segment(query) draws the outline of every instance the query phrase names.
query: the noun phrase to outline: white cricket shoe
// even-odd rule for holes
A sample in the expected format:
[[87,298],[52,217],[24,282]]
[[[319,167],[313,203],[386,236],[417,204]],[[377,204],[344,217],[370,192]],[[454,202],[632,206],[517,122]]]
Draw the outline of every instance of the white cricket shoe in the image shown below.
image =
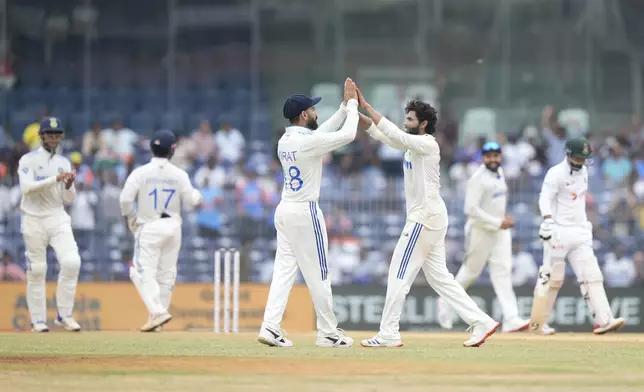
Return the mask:
[[502,324],[491,319],[484,323],[471,326],[468,330],[472,329],[471,337],[462,344],[466,347],[478,347],[485,343],[486,340],[493,334],[494,334],[501,325]]
[[540,332],[540,334],[545,336],[554,335],[556,332],[556,330],[547,324],[544,324]]
[[626,321],[625,319],[620,317],[621,318],[611,319],[606,325],[599,327],[601,326],[599,326],[592,331],[596,335],[602,335],[609,332],[615,331],[619,329],[623,326],[625,325]]
[[318,335],[316,342],[316,346],[321,347],[336,347],[347,348],[351,347],[353,343],[353,339],[345,335],[345,331],[337,327],[337,331],[336,335],[324,337]]
[[162,313],[156,314],[151,316],[148,321],[141,329],[142,332],[150,332],[158,327],[162,326],[168,322],[173,318],[170,313],[166,311]]
[[265,326],[262,326],[257,340],[261,343],[268,346],[273,347],[293,347],[293,342],[286,338],[286,332],[280,329],[269,328]]
[[64,318],[59,315],[55,321],[53,322],[57,325],[62,327],[67,331],[76,332],[80,332],[81,328],[79,324],[71,317],[64,317]]
[[361,346],[364,347],[401,347],[404,345],[400,339],[388,339],[381,336],[378,334],[370,339],[365,339],[361,341]]
[[49,329],[46,323],[42,322],[38,322],[33,324],[32,325],[32,332],[40,333],[44,333],[49,332]]
[[530,324],[530,320],[525,320],[518,317],[503,322],[502,327],[502,333],[511,333],[525,331],[529,328]]
[[152,332],[162,332],[163,328],[163,326],[162,325],[155,327],[157,328],[149,329],[149,324],[151,324],[152,320],[152,315],[149,315],[148,321],[146,323],[141,329],[141,332],[147,332],[145,333]]
[[443,299],[439,298],[437,301],[438,313],[438,322],[442,329],[451,330],[453,327],[453,318],[452,314],[451,309]]

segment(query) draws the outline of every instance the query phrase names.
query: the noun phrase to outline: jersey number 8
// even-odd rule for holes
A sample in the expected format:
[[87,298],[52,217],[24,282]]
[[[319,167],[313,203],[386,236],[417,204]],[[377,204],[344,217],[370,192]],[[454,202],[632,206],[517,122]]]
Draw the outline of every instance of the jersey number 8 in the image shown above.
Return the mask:
[[296,166],[290,166],[288,169],[288,177],[285,176],[285,187],[289,187],[292,191],[296,192],[300,190],[303,185],[303,181],[300,176],[301,172]]
[[[164,209],[167,209],[170,202],[176,190],[174,189],[162,189],[161,192],[166,193],[168,194],[166,200],[165,199]],[[153,196],[154,200],[154,208],[156,211],[158,205],[157,201],[158,197],[158,192],[156,188],[155,189],[147,195],[152,196]]]

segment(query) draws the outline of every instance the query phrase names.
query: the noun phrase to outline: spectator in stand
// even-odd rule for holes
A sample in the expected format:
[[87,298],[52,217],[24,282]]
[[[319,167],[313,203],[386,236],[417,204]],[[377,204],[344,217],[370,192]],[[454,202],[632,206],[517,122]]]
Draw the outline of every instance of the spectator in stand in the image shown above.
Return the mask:
[[105,184],[100,191],[100,208],[98,212],[102,222],[104,232],[108,233],[112,231],[115,226],[119,225],[123,225],[124,221],[121,217],[120,210],[120,204],[119,200],[121,189],[118,185],[118,177],[114,171],[109,171],[105,173]]
[[113,122],[112,127],[103,131],[104,138],[109,150],[114,153],[123,160],[134,153],[135,145],[139,137],[134,131],[126,127],[120,119]]
[[197,171],[194,178],[194,181],[197,187],[205,188],[207,183],[210,187],[223,188],[226,182],[226,172],[222,167],[218,165],[216,156],[214,154],[209,157],[205,165],[201,166]]
[[237,193],[239,221],[239,226],[243,239],[243,243],[253,240],[267,231],[266,219],[268,218],[266,209],[267,205],[266,195],[260,184],[257,168],[253,167],[246,167],[246,180],[238,185]]
[[513,268],[512,277],[513,286],[517,286],[530,285],[534,283],[535,276],[537,276],[538,270],[537,266],[533,257],[530,253],[523,250],[520,241],[513,241],[512,258],[513,262],[512,263]]
[[25,129],[23,133],[23,139],[24,143],[28,146],[30,151],[32,151],[40,147],[41,141],[39,133],[40,127],[40,123],[47,117],[51,117],[51,111],[46,107],[41,113],[38,120],[28,125]]
[[620,244],[615,249],[615,253],[607,253],[603,270],[604,276],[607,286],[612,287],[629,287],[634,283],[637,277],[637,271],[633,260],[625,254],[625,247]]
[[13,281],[26,282],[26,276],[25,272],[22,267],[17,264],[13,262],[13,258],[9,252],[3,249],[2,256],[2,261],[0,264],[0,281]]
[[241,157],[245,146],[245,140],[241,132],[237,129],[232,127],[231,123],[224,121],[221,125],[221,129],[215,134],[215,142],[220,155],[220,158],[225,165],[233,165],[237,163]]
[[610,155],[604,162],[602,166],[602,172],[609,185],[615,188],[623,189],[627,187],[627,183],[633,169],[633,166],[629,158],[622,152],[622,146],[618,143],[616,143],[610,147]]
[[177,146],[171,160],[173,164],[182,169],[187,171],[191,171],[195,163],[195,153],[196,145],[192,138],[177,136]]
[[637,251],[633,256],[633,260],[636,270],[636,282],[640,285],[644,286],[644,252],[642,251]]
[[224,200],[222,190],[219,186],[210,183],[209,176],[204,176],[204,180],[200,187],[200,191],[203,198],[203,203],[197,215],[197,224],[199,227],[199,235],[203,237],[215,238],[219,237],[223,218],[221,210]]
[[80,245],[91,246],[94,236],[92,235],[96,228],[95,209],[98,203],[98,196],[85,184],[81,182],[76,184],[76,196],[72,204],[70,213],[72,228],[74,232],[74,237]]
[[70,161],[72,165],[72,169],[76,174],[76,183],[83,183],[90,187],[94,186],[94,175],[91,169],[88,165],[83,163],[83,155],[79,152],[72,152],[70,155]]
[[547,164],[549,168],[563,161],[565,154],[565,143],[567,139],[567,130],[557,122],[553,105],[547,105],[542,111],[541,123],[543,136],[547,142]]
[[94,122],[91,126],[91,128],[84,133],[82,143],[82,154],[87,157],[94,157],[100,152],[106,149],[107,145],[106,139],[103,134],[102,125],[98,122]]
[[216,145],[215,144],[215,140],[208,120],[202,120],[200,123],[199,128],[194,131],[191,137],[195,145],[194,156],[197,164],[202,164],[212,156],[215,152]]

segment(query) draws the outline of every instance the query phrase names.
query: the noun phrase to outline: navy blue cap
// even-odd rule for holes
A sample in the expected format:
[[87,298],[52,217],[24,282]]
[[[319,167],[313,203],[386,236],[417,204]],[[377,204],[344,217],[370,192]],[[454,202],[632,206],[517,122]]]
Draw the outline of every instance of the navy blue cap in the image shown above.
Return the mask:
[[176,138],[173,132],[166,130],[161,130],[156,132],[150,142],[151,148],[160,148],[166,150],[168,150],[175,146],[176,142]]
[[39,132],[46,132],[63,133],[64,131],[61,121],[55,117],[48,117],[41,121],[40,125]]
[[495,142],[488,142],[483,145],[481,152],[484,154],[488,152],[496,152],[501,153],[501,148],[499,144]]
[[298,116],[300,113],[317,104],[321,101],[321,97],[309,97],[305,95],[297,94],[288,98],[285,103],[283,109],[283,114],[286,119],[290,119]]

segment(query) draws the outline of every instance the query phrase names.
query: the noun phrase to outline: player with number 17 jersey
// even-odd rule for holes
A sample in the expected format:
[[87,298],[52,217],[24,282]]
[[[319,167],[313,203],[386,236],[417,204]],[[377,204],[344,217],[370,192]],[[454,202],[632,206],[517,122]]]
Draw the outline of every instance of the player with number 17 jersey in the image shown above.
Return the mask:
[[292,346],[292,342],[285,338],[280,326],[290,292],[299,267],[311,294],[317,317],[317,345],[323,347],[350,347],[353,341],[337,328],[337,320],[332,307],[332,295],[326,256],[328,245],[324,216],[318,206],[324,157],[328,153],[349,143],[355,139],[358,123],[358,103],[353,82],[348,78],[345,87],[345,102],[335,114],[318,128],[314,106],[321,98],[312,98],[302,95],[294,95],[287,100],[284,106],[284,117],[290,120],[291,126],[286,127],[285,133],[278,142],[278,157],[283,167],[284,183],[281,200],[275,211],[275,225],[277,233],[277,247],[273,275],[262,326],[257,341],[270,346],[283,347]]

